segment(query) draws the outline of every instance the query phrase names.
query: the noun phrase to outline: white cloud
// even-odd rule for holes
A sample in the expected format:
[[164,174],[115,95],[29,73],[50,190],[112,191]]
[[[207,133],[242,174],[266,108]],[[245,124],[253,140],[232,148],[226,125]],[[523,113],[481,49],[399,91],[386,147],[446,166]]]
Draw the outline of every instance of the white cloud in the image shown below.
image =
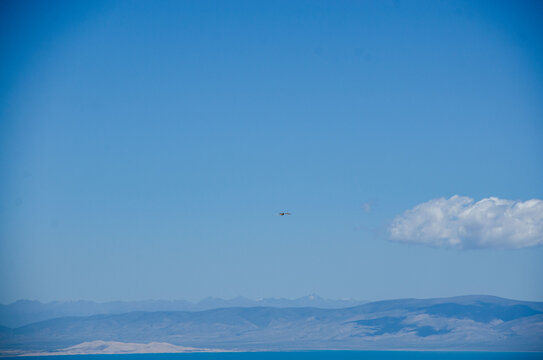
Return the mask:
[[543,201],[538,199],[527,200],[523,202],[496,198],[492,197],[483,199],[477,202],[468,197],[455,195],[448,199],[444,198],[434,199],[420,204],[398,216],[393,220],[389,228],[390,240],[402,242],[427,245],[437,247],[451,247],[460,249],[471,248],[521,248],[543,244]]

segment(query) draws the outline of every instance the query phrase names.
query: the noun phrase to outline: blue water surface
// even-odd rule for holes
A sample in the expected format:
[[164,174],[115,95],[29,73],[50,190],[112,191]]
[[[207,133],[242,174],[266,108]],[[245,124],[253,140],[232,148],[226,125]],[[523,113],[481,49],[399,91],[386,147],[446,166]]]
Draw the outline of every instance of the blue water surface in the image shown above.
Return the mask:
[[125,354],[103,355],[77,355],[24,357],[25,360],[39,359],[44,360],[118,360],[122,359],[133,360],[273,360],[277,359],[308,360],[332,359],[343,360],[413,360],[476,360],[502,360],[509,359],[530,360],[543,359],[543,353],[496,352],[447,352],[425,351],[302,351],[298,352],[251,352],[229,353],[186,353],[164,354]]

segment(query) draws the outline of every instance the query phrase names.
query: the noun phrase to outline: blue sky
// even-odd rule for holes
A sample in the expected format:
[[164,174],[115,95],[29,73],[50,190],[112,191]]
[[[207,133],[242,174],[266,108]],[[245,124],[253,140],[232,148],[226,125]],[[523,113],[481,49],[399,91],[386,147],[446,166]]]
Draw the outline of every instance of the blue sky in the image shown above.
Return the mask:
[[[323,297],[370,299],[488,294],[520,299],[543,300],[543,246],[455,248],[389,241],[390,223],[407,210],[431,200],[459,195],[478,201],[490,197],[522,202],[543,197],[543,7],[538,2],[406,1],[324,1],[224,2],[142,1],[72,2],[8,1],[1,4],[0,173],[0,303],[18,299],[69,300],[199,299],[207,296],[296,297],[315,292]],[[276,216],[281,209],[293,212],[291,217]]]

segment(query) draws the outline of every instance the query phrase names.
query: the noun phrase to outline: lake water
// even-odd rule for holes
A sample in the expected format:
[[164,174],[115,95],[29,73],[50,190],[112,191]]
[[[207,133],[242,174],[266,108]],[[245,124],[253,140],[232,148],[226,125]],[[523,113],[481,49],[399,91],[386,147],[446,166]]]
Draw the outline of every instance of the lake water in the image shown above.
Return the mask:
[[188,353],[166,354],[135,354],[113,355],[87,355],[53,356],[28,357],[11,359],[26,360],[36,359],[45,360],[118,360],[122,359],[131,360],[277,360],[281,359],[294,360],[322,360],[326,359],[343,360],[437,360],[504,360],[508,359],[529,360],[543,359],[543,353],[485,352],[438,352],[428,351],[424,352],[410,351],[310,351],[306,352],[258,352],[236,353]]

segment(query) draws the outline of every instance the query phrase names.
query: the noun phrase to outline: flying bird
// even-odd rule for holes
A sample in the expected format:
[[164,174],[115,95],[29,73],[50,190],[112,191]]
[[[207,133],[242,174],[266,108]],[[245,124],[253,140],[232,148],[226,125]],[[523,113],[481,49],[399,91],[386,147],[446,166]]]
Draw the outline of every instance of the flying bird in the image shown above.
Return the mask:
[[287,212],[280,212],[279,215],[282,216],[287,215],[291,215],[291,213]]

